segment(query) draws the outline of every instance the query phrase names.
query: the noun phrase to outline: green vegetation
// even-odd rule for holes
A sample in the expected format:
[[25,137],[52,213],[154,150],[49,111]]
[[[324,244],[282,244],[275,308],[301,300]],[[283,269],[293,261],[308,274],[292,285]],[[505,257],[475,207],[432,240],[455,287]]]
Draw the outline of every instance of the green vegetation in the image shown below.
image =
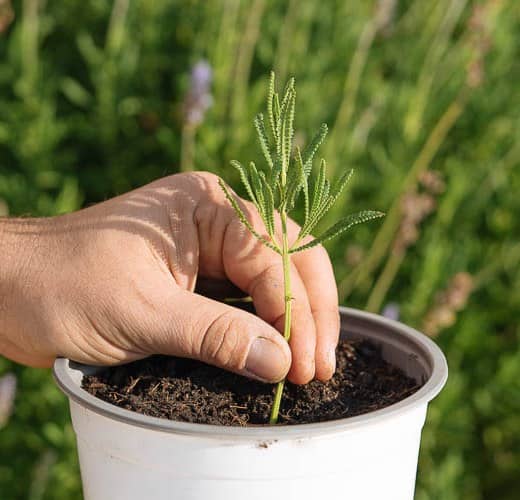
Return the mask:
[[[421,500],[514,500],[520,487],[520,224],[520,90],[520,11],[517,0],[380,0],[320,3],[311,0],[191,1],[98,0],[49,2],[29,0],[13,2],[15,17],[9,14],[9,1],[0,2],[0,213],[48,215],[70,211],[176,171],[182,157],[184,168],[208,169],[228,177],[231,158],[261,158],[249,123],[262,106],[267,73],[273,67],[281,81],[294,74],[301,106],[295,126],[295,145],[309,142],[307,126],[327,121],[332,130],[323,152],[336,178],[335,168],[356,168],[356,183],[329,214],[332,220],[343,216],[346,208],[377,207],[388,213],[378,227],[360,226],[356,232],[329,245],[344,304],[393,314],[434,337],[448,355],[450,378],[445,390],[433,403],[424,429],[416,499]],[[0,374],[14,372],[19,382],[12,416],[0,431],[0,497],[17,498],[64,500],[80,498],[80,483],[67,404],[46,371],[26,369],[0,359]],[[203,59],[213,68],[212,103],[202,120],[187,120],[190,68]]]

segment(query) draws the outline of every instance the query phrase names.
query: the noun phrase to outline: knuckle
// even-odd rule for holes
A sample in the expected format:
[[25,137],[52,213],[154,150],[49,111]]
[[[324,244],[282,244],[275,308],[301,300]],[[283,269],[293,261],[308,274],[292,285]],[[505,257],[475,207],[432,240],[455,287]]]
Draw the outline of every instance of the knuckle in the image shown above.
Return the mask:
[[271,289],[278,290],[283,286],[283,271],[280,262],[273,262],[269,264],[252,279],[247,291],[253,297],[257,295],[259,291],[264,292],[263,287],[267,286]]
[[207,171],[198,170],[193,172],[185,172],[173,174],[162,178],[167,181],[173,181],[179,178],[197,179],[202,180],[213,183],[218,183],[219,176],[211,172]]
[[204,181],[208,183],[209,185],[218,187],[218,184],[219,176],[211,172],[207,171],[198,171],[192,174],[193,175]]
[[206,223],[211,226],[212,226],[217,219],[218,219],[220,207],[215,203],[202,203],[198,205],[194,215],[195,220],[200,224]]
[[197,171],[193,172],[187,172],[175,174],[163,179],[168,183],[181,188],[181,191],[185,191],[198,200],[201,200],[209,198],[215,200],[220,199],[221,190],[218,184],[219,176],[213,173],[205,171]]
[[225,369],[241,369],[245,363],[245,357],[247,345],[244,341],[246,336],[241,334],[245,329],[246,325],[230,311],[226,311],[209,325],[204,336],[201,347],[201,356],[203,360],[210,361]]

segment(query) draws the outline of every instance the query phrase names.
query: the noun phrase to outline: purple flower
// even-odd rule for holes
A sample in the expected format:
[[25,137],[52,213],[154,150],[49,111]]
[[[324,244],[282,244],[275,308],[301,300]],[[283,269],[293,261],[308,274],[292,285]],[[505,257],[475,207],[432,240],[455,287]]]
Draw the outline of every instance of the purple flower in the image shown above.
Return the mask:
[[193,66],[191,74],[191,89],[200,92],[200,93],[209,92],[209,88],[212,80],[212,71],[211,67],[207,61],[201,60]]
[[394,303],[388,303],[384,308],[382,312],[382,315],[387,318],[396,321],[400,318],[399,317],[400,309],[398,304]]
[[211,67],[207,61],[201,60],[192,67],[190,78],[190,86],[185,98],[184,109],[184,119],[186,124],[195,127],[199,125],[203,122],[204,116],[207,110],[211,107],[213,100],[210,90],[212,79],[212,71]]

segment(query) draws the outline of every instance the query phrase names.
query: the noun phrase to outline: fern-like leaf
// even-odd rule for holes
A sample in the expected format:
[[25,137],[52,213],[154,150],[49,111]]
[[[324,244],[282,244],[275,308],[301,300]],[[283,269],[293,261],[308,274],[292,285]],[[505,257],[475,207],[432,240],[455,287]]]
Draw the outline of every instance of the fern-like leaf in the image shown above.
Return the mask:
[[328,132],[328,127],[324,122],[320,127],[320,128],[306,148],[302,154],[302,158],[305,171],[308,177],[312,169],[312,165],[313,159],[316,153],[320,146],[323,142]]
[[337,200],[341,192],[348,181],[353,172],[354,171],[350,170],[343,175],[335,184],[331,191],[330,185],[327,180],[325,184],[322,204],[315,214],[309,232],[310,233],[315,226],[322,220],[327,213],[333,206]]
[[266,246],[281,255],[281,249],[261,235],[255,230],[245,214],[240,207],[236,199],[231,192],[223,180],[219,178],[218,182],[226,197],[232,206],[236,214],[239,219],[253,236],[257,238],[260,242]]
[[322,159],[316,180],[314,184],[314,187],[310,211],[307,223],[302,226],[298,238],[301,239],[309,234],[317,223],[319,214],[324,202],[324,191],[326,184],[326,162]]
[[294,86],[294,79],[292,79],[290,83],[288,94],[288,102],[286,112],[284,119],[285,122],[284,127],[284,138],[285,148],[284,146],[285,153],[284,162],[285,160],[286,169],[289,169],[292,150],[292,143],[294,135],[294,122],[295,108],[296,94]]
[[[353,173],[353,170],[346,171],[335,183],[332,188],[326,179],[323,185],[321,200],[319,204],[313,208],[313,209],[303,225],[299,235],[299,240],[310,234],[336,202],[344,188],[350,179]],[[319,174],[318,181],[323,179]]]
[[304,173],[303,166],[299,149],[297,147],[296,155],[293,168],[290,169],[288,173],[288,181],[286,207],[288,212],[292,211],[294,207],[299,194],[303,189],[304,195],[305,218],[307,218],[309,209],[308,188],[308,180]]
[[266,218],[265,197],[264,190],[259,173],[254,162],[251,161],[249,164],[249,175],[251,179],[251,183],[254,194],[258,202],[257,208],[264,222]]
[[335,182],[333,187],[331,191],[330,200],[330,206],[329,208],[333,206],[339,197],[350,180],[355,170],[351,169],[344,172],[340,178]]
[[291,80],[288,84],[281,105],[277,131],[279,138],[279,142],[277,150],[278,161],[281,161],[282,169],[282,180],[286,175],[289,166],[291,149],[292,137],[292,121],[294,117],[294,104],[295,100],[294,87],[294,80]]
[[267,103],[267,109],[268,119],[270,127],[273,140],[276,144],[278,138],[276,134],[276,120],[274,114],[273,108],[274,104],[275,86],[275,75],[273,71],[271,71],[270,76],[268,88]]
[[274,202],[274,197],[273,192],[264,173],[260,171],[259,175],[262,186],[265,202],[264,213],[263,220],[267,231],[274,243],[275,241],[275,224],[274,215],[275,211]]
[[275,132],[276,142],[280,142],[280,139],[278,135],[278,131],[277,131],[280,118],[280,104],[279,97],[277,93],[274,93],[273,102],[273,118],[275,126]]
[[258,209],[258,201],[252,189],[247,172],[240,162],[235,160],[231,160],[231,164],[239,173],[241,181],[245,188],[248,196]]
[[[304,165],[300,150],[301,149],[297,148],[296,155],[296,165],[298,169],[300,176],[302,180],[302,188],[304,203],[304,218],[303,225],[307,224],[309,216],[310,205],[309,196],[308,181],[308,177],[305,173]],[[299,195],[297,192],[295,196]]]
[[255,117],[254,124],[257,131],[258,138],[261,148],[263,154],[267,164],[270,170],[274,169],[273,168],[273,159],[271,154],[270,147],[265,126],[263,115],[260,113]]
[[290,253],[295,253],[309,249],[337,236],[356,225],[384,216],[383,213],[375,211],[362,211],[355,214],[352,214],[340,220],[335,224],[319,236],[307,243],[290,250]]

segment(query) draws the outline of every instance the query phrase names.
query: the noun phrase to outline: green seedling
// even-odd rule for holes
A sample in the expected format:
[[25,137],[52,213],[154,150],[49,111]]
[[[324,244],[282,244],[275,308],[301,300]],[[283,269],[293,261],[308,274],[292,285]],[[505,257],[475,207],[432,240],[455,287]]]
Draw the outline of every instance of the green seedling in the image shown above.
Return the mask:
[[[264,168],[260,169],[252,161],[247,168],[237,161],[230,162],[238,171],[247,194],[259,213],[265,226],[265,232],[253,226],[242,209],[236,197],[221,178],[220,185],[242,223],[261,243],[280,255],[283,268],[285,309],[283,338],[289,343],[291,327],[291,304],[290,259],[292,254],[310,249],[335,237],[356,225],[383,216],[379,211],[363,211],[344,217],[316,237],[310,236],[314,229],[336,202],[352,175],[352,170],[345,171],[333,184],[326,177],[326,161],[322,159],[316,172],[313,171],[313,160],[327,133],[327,127],[324,123],[303,152],[297,146],[293,151],[294,123],[296,95],[294,79],[290,79],[286,86],[281,101],[275,89],[275,75],[271,72],[267,98],[267,125],[262,114],[256,116],[254,123],[265,162]],[[293,243],[288,241],[288,214],[299,208],[303,215],[300,232]],[[277,424],[285,381],[281,381],[277,385],[270,417],[270,424]],[[279,217],[281,231],[277,232],[275,220]]]

